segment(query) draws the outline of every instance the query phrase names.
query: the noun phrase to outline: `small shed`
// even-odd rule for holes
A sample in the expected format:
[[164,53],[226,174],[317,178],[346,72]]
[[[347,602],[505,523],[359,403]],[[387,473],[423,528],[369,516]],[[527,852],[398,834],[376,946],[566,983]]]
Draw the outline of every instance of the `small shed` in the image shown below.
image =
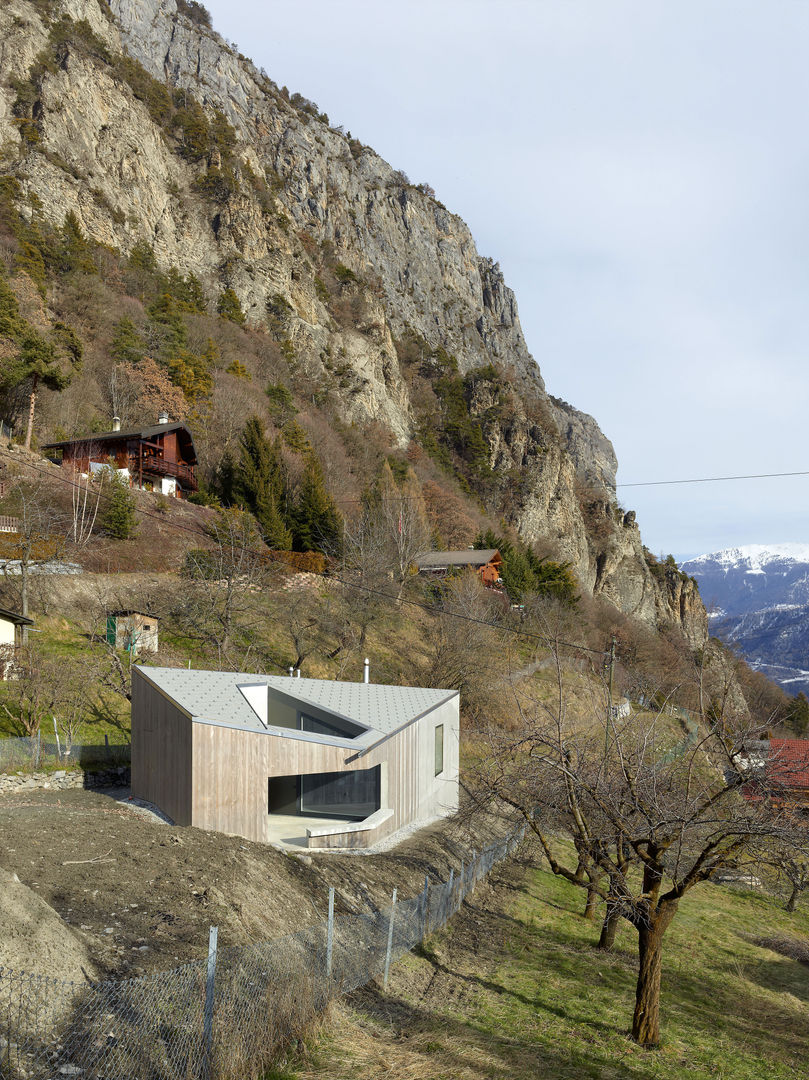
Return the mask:
[[419,572],[435,577],[444,577],[452,572],[470,568],[476,571],[486,587],[493,587],[501,583],[501,573],[502,559],[498,549],[466,549],[453,551],[433,552],[416,558],[416,565]]
[[13,678],[15,656],[18,650],[23,643],[24,629],[33,626],[33,620],[14,612],[0,608],[0,679]]
[[107,613],[106,636],[107,643],[115,648],[129,652],[133,658],[143,652],[158,652],[158,620],[155,615],[134,610],[120,610]]

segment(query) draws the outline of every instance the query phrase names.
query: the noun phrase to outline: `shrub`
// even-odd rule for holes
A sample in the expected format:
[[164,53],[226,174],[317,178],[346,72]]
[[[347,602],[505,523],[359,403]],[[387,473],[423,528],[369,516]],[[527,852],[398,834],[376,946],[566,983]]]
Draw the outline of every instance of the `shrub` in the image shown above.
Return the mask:
[[107,503],[101,519],[101,525],[105,532],[112,537],[119,540],[125,540],[134,536],[136,531],[136,519],[135,502],[127,484],[117,473],[113,473],[113,477],[110,490],[107,496]]

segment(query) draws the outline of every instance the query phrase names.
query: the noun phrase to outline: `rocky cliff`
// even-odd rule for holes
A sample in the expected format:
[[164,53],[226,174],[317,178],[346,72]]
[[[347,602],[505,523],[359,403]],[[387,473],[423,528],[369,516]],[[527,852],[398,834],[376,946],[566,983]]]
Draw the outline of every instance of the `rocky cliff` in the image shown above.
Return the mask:
[[[496,263],[479,255],[467,224],[439,203],[426,185],[414,186],[370,149],[329,124],[310,101],[284,92],[201,21],[180,14],[173,0],[8,0],[0,11],[0,149],[3,168],[19,182],[18,208],[30,214],[33,205],[58,224],[70,213],[86,236],[124,254],[147,242],[160,266],[198,277],[212,313],[227,290],[236,296],[249,325],[273,336],[314,382],[328,383],[348,424],[380,424],[401,449],[419,441],[428,422],[419,410],[418,386],[436,355],[466,395],[466,410],[485,438],[488,513],[508,519],[528,542],[538,542],[572,563],[583,587],[650,623],[676,622],[696,642],[705,634],[704,612],[693,584],[683,577],[669,583],[649,570],[633,515],[625,515],[614,502],[615,454],[594,420],[549,396],[522,334],[515,299]],[[207,137],[201,146],[192,123],[198,105]],[[401,343],[410,342],[409,364]]]

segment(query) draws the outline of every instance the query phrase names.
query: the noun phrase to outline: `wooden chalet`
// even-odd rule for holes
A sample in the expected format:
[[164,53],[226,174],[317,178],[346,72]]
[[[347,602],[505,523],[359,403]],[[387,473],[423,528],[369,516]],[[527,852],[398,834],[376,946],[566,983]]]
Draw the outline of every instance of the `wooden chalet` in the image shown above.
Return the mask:
[[122,431],[115,426],[112,431],[48,444],[42,448],[47,451],[62,451],[62,467],[86,474],[99,471],[106,466],[113,465],[133,488],[154,491],[170,496],[182,497],[198,489],[195,471],[197,460],[192,433],[184,423],[170,423],[167,416],[162,414],[157,425]]
[[433,577],[445,577],[453,572],[457,572],[470,567],[477,572],[485,586],[494,587],[502,583],[501,574],[502,559],[498,549],[467,549],[456,551],[432,552],[419,557],[415,560],[418,571]]

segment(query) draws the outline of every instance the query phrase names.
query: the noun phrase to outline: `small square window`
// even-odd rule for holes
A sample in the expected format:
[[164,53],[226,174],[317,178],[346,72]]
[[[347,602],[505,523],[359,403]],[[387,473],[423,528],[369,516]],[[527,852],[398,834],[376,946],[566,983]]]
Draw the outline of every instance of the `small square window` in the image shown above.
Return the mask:
[[444,724],[435,726],[434,735],[434,775],[437,776],[443,772],[444,766]]

